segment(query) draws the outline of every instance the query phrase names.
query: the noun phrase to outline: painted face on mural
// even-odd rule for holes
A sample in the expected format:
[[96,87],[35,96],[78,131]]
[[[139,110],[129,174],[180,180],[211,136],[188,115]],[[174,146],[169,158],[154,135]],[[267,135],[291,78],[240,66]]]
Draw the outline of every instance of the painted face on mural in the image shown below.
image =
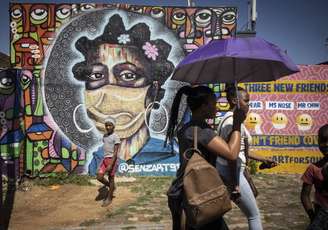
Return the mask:
[[0,137],[5,134],[5,130],[6,131],[8,126],[7,121],[8,119],[8,124],[13,119],[13,111],[15,106],[16,92],[15,75],[12,71],[6,70],[1,70],[0,73],[0,126],[1,128]]
[[216,29],[214,33],[214,34],[216,37],[213,38],[217,38],[218,35],[221,38],[225,39],[230,37],[233,36],[234,30],[235,32],[236,26],[237,14],[235,9],[233,8],[213,8],[214,13],[215,11],[216,16],[218,19]]
[[283,129],[287,126],[288,122],[288,118],[287,117],[284,113],[279,112],[274,114],[273,113],[272,120],[272,124],[275,129]]
[[55,30],[61,26],[68,19],[71,14],[71,6],[66,4],[57,5],[41,4],[14,4],[11,8],[11,30],[13,50],[15,53],[15,59],[11,62],[21,63],[23,67],[28,66],[32,66],[36,64],[41,64],[44,54],[44,46],[50,45],[55,35]]
[[115,132],[123,139],[127,139],[136,138],[138,145],[129,155],[133,155],[141,146],[143,141],[136,137],[140,136],[144,140],[148,135],[144,119],[147,105],[154,99],[156,88],[153,82],[158,82],[160,87],[171,73],[174,67],[167,59],[171,46],[161,39],[154,40],[150,40],[150,34],[149,27],[143,23],[137,24],[127,31],[119,14],[112,16],[104,30],[104,34],[94,40],[90,40],[84,37],[80,38],[76,44],[77,49],[84,54],[86,61],[81,63],[76,64],[73,68],[74,77],[85,82],[85,90],[84,94],[85,104],[88,116],[94,123],[97,129],[104,134],[104,123],[107,118],[114,118],[116,122]]
[[187,9],[183,8],[173,8],[170,15],[171,19],[171,28],[177,31],[178,37],[181,39],[185,39],[185,43],[184,47],[187,51],[191,51],[197,48],[201,45],[205,44],[207,39],[211,33],[210,30],[210,26],[212,18],[212,11],[208,9],[199,9],[191,8]]
[[0,124],[3,130],[8,128],[10,130],[18,129],[20,124],[19,120],[22,115],[23,109],[23,102],[21,98],[20,85],[18,84],[21,80],[21,74],[20,76],[21,71],[13,69],[6,69],[4,70],[0,70]]
[[313,124],[313,120],[311,116],[309,114],[303,113],[304,114],[299,114],[296,118],[296,122],[297,126],[300,131],[306,131],[310,130]]
[[168,13],[170,18],[171,24],[169,25],[171,29],[176,30],[177,34],[180,39],[185,39],[185,43],[184,47],[188,53],[213,39],[219,39],[223,37],[230,37],[235,26],[236,22],[236,14],[234,9],[225,8],[211,9],[187,8],[174,8],[170,9]]
[[135,47],[129,48],[118,46],[112,46],[108,44],[102,44],[99,48],[100,63],[93,64],[91,72],[86,82],[85,103],[89,117],[94,121],[96,126],[100,131],[104,132],[103,126],[104,122],[108,117],[115,118],[117,122],[116,131],[121,138],[128,138],[138,131],[143,124],[147,92],[150,86],[150,76],[148,76],[150,68],[148,63],[144,60],[144,57],[137,55]]
[[166,8],[158,6],[142,6],[126,4],[117,4],[116,8],[117,7],[124,10],[139,14],[143,14],[148,15],[154,19],[164,24],[166,23],[166,16],[167,16],[166,12]]
[[15,75],[11,74],[11,72],[9,71],[3,70],[5,71],[0,71],[0,95],[9,95],[13,93],[15,89]]

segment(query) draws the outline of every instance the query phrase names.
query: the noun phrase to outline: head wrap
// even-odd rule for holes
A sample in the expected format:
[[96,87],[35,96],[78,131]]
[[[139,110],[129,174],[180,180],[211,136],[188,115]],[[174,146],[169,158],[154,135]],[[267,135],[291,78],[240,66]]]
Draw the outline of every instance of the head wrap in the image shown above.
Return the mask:
[[116,122],[114,118],[108,117],[110,118],[106,118],[105,123],[105,124],[108,123],[112,123],[114,127],[116,124]]

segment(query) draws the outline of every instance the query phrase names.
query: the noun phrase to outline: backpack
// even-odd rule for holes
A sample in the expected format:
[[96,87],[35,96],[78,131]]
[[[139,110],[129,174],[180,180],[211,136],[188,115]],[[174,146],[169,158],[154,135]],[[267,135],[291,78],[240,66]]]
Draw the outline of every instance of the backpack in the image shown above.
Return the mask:
[[[197,147],[197,127],[194,127],[194,147],[186,150],[183,155],[188,160],[183,177],[183,188],[184,192],[183,201],[183,206],[187,221],[190,226],[196,227],[196,228],[211,222],[222,216],[232,208],[230,197],[228,191],[215,167],[212,166],[203,156]],[[192,155],[189,159],[188,155]]]

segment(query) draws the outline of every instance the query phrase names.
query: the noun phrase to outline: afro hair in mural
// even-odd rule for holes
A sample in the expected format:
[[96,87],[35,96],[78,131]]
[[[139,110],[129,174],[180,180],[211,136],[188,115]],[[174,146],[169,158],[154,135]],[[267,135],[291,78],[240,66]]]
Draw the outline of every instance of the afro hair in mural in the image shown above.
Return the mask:
[[99,60],[99,47],[103,44],[116,44],[125,47],[134,46],[138,52],[142,52],[150,64],[150,73],[147,77],[145,84],[149,84],[154,81],[158,81],[159,85],[162,85],[167,78],[172,73],[174,66],[171,62],[167,60],[169,54],[171,50],[171,46],[162,39],[150,40],[150,32],[149,27],[144,23],[139,23],[135,25],[130,29],[126,30],[121,17],[117,14],[110,18],[108,23],[106,26],[102,35],[93,40],[89,40],[86,36],[81,38],[75,43],[76,47],[84,56],[86,60],[80,63],[76,64],[73,68],[74,77],[79,80],[86,81],[91,80],[87,77],[92,73],[91,64],[96,63],[96,60]]

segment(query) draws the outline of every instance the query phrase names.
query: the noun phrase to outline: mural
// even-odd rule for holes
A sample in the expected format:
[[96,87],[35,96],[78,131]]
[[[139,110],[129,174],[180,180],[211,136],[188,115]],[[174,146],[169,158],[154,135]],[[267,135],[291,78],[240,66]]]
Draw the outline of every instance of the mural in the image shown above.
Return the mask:
[[[59,172],[87,173],[94,175],[103,156],[101,137],[104,131],[104,120],[110,116],[117,120],[116,131],[122,140],[119,173],[123,174],[154,175],[174,175],[178,167],[177,150],[177,143],[164,147],[163,142],[173,97],[177,90],[184,84],[170,80],[174,68],[185,55],[213,39],[224,39],[235,35],[236,27],[237,9],[233,7],[199,8],[148,6],[140,6],[125,4],[28,4],[11,3],[10,8],[10,53],[12,69],[0,69],[0,138],[1,160],[6,168],[9,164],[15,166],[15,176],[28,175],[34,177]],[[328,117],[323,111],[327,110],[327,66],[300,66],[301,72],[274,82],[240,84],[249,91],[251,98],[251,109],[246,122],[253,135],[253,150],[265,156],[273,157],[280,165],[266,172],[303,172],[307,163],[317,161],[321,156],[317,150],[317,131],[320,125],[328,122]],[[210,84],[217,96],[217,117],[208,121],[213,128],[217,127],[221,117],[229,108],[224,92],[224,84]],[[183,105],[179,118],[188,120],[188,113]]]
[[[1,158],[6,164],[16,165],[18,168],[21,151],[21,147],[24,141],[23,122],[23,107],[21,91],[19,71],[6,69],[0,70],[0,139],[0,146]],[[6,165],[1,164],[1,168]],[[20,171],[17,167],[16,172]]]
[[328,123],[328,103],[327,99],[328,87],[328,66],[319,65],[317,66],[300,66],[300,72],[296,74],[283,78],[275,82],[261,83],[245,83],[243,86],[249,91],[251,100],[250,111],[247,118],[246,123],[253,137],[253,149],[262,155],[273,157],[279,164],[279,166],[266,171],[271,172],[287,172],[300,173],[304,172],[308,163],[314,163],[323,156],[317,149],[318,142],[317,137],[317,132],[322,125]]
[[[117,120],[116,131],[122,140],[119,172],[146,175],[174,175],[178,167],[177,147],[174,142],[172,146],[162,147],[173,97],[182,84],[169,79],[175,67],[186,54],[213,39],[223,39],[235,35],[237,9],[232,7],[204,8],[188,8],[149,6],[137,6],[125,4],[22,4],[14,3],[10,5],[11,50],[11,64],[16,70],[11,74],[7,72],[3,74],[5,80],[1,80],[1,122],[5,124],[1,131],[1,149],[17,146],[17,151],[0,152],[3,159],[15,159],[20,162],[17,172],[36,176],[62,171],[95,174],[103,153],[101,140],[104,130],[104,120],[110,116]],[[180,119],[185,119],[186,113],[182,108]],[[9,84],[16,86],[10,91]],[[215,125],[218,120],[208,121]]]

